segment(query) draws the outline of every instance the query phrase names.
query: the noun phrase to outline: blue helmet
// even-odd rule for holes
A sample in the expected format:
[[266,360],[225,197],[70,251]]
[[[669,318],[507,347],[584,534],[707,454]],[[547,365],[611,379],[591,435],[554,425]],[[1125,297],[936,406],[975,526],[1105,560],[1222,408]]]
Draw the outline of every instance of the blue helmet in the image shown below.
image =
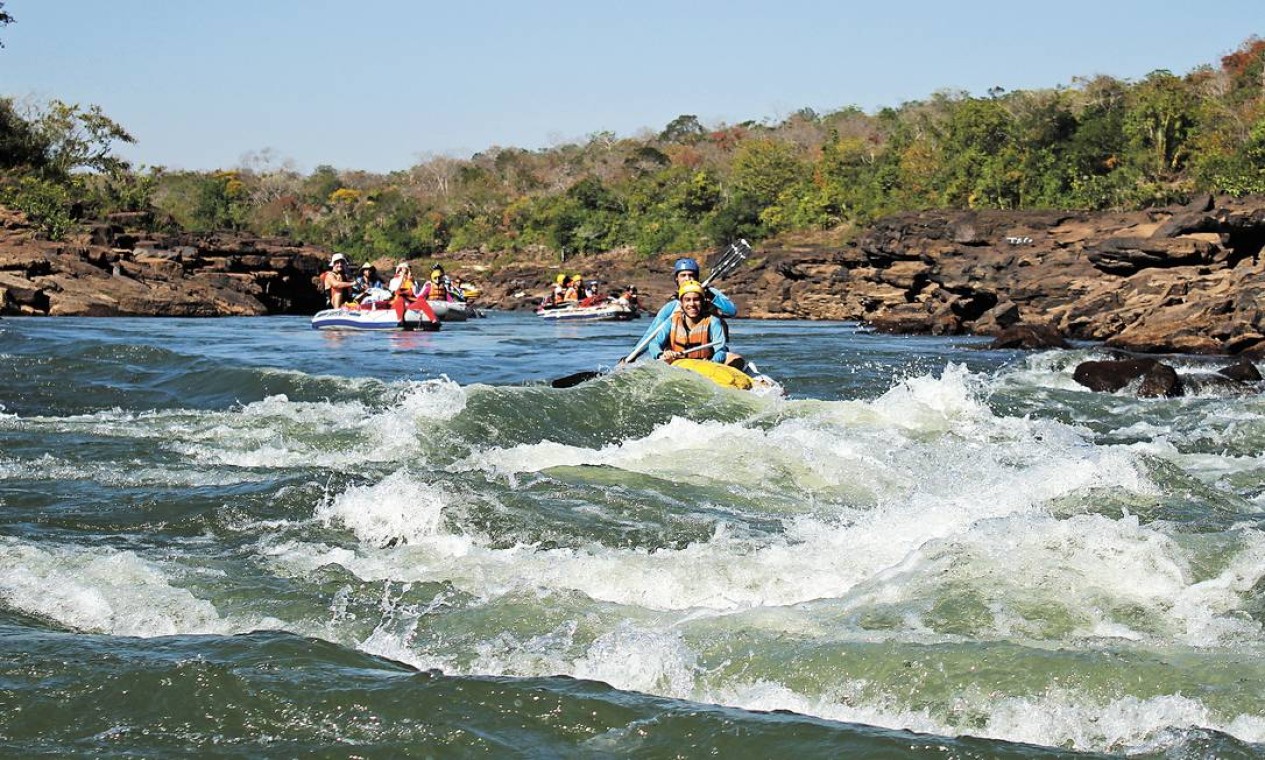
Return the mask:
[[698,263],[694,258],[680,258],[675,261],[673,270],[674,275],[683,271],[692,271],[697,278],[700,272],[700,268]]

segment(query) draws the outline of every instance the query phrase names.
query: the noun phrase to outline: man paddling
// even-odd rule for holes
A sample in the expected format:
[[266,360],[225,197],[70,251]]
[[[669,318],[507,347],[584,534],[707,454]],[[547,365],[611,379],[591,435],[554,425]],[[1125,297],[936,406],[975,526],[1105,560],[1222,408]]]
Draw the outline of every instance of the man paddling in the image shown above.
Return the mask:
[[686,358],[708,360],[719,363],[726,363],[729,358],[725,325],[720,316],[707,313],[704,302],[704,288],[695,280],[684,280],[678,292],[679,309],[669,316],[667,328],[651,339],[648,349],[652,359],[660,359],[669,363]]
[[[639,342],[639,344],[652,340],[652,335],[663,328],[664,323],[679,309],[679,296],[675,296],[660,308]],[[686,281],[699,281],[700,269],[697,260],[687,257],[676,259],[673,269],[673,276],[678,290]],[[736,305],[718,289],[709,286],[705,292],[705,296],[716,313],[723,317],[734,317],[737,313]]]
[[[666,325],[678,311],[681,306],[679,292],[685,284],[691,282],[698,283],[700,270],[697,260],[685,256],[674,263],[674,276],[678,289],[678,294],[662,306],[637,345],[649,345],[667,330]],[[702,296],[702,307],[705,314],[713,313],[718,317],[732,317],[737,315],[737,306],[718,289],[708,286],[705,290],[700,286],[699,290]],[[729,352],[726,362],[740,369],[746,363],[739,354]]]

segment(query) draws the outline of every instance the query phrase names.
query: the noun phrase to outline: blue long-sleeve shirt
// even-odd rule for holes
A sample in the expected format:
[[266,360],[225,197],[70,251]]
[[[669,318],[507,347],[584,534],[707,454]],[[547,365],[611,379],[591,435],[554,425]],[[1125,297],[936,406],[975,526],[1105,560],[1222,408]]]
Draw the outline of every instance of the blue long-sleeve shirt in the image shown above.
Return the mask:
[[[709,324],[707,344],[718,344],[713,347],[714,353],[710,361],[723,363],[727,357],[726,337],[723,323],[719,317],[712,317]],[[651,359],[658,359],[669,347],[672,330],[670,316],[665,325],[658,335],[653,338],[647,346]]]
[[[663,326],[679,308],[679,300],[674,298],[662,306],[637,344],[652,340],[651,335],[662,328],[666,334],[667,330]],[[708,289],[712,304],[722,317],[734,317],[737,313],[737,306],[719,290],[709,287]]]

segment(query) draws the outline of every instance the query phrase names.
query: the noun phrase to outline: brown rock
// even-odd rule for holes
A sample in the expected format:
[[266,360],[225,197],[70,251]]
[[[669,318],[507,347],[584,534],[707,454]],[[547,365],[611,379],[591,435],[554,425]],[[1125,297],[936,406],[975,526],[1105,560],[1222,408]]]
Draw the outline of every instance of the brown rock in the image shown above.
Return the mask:
[[1233,380],[1246,383],[1260,382],[1263,378],[1258,369],[1250,361],[1241,361],[1235,364],[1218,369],[1216,373]]
[[1220,247],[1206,241],[1193,239],[1173,239],[1134,237],[1110,238],[1087,249],[1088,259],[1099,269],[1110,274],[1128,275],[1149,267],[1168,267],[1210,264]]
[[1099,392],[1118,392],[1133,382],[1138,381],[1137,395],[1145,397],[1169,397],[1182,395],[1182,385],[1179,377],[1173,368],[1154,359],[1135,359],[1131,360],[1097,361],[1082,362],[1074,371],[1073,378],[1079,384]]
[[1049,326],[1043,325],[1019,324],[1002,330],[988,346],[989,349],[1024,349],[1029,350],[1059,348],[1068,348],[1069,345],[1065,339]]

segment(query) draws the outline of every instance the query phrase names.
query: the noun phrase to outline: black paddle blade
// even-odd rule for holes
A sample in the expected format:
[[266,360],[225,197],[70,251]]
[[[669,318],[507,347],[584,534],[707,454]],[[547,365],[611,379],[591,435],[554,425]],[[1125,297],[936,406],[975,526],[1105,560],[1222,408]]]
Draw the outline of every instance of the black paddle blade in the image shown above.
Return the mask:
[[550,385],[554,388],[569,388],[590,380],[600,377],[603,373],[599,371],[583,371],[550,381]]

